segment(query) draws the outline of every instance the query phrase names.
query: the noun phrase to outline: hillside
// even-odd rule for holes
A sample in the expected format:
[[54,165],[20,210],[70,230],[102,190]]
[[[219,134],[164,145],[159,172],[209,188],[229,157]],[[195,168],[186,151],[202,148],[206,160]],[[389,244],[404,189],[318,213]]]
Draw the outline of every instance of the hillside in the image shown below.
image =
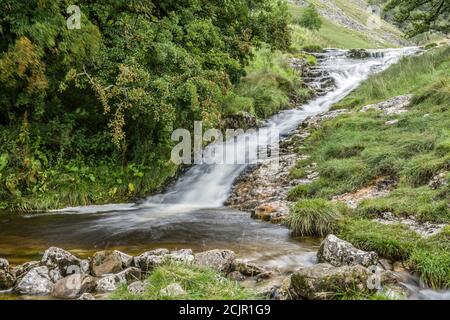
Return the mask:
[[[312,44],[319,45],[323,47],[352,48],[380,48],[404,46],[410,43],[403,38],[402,32],[396,27],[390,23],[380,19],[376,28],[372,28],[370,19],[371,15],[368,9],[369,6],[368,1],[360,0],[294,0],[290,2],[290,8],[293,18],[292,23],[292,27],[294,31],[294,44],[301,46],[307,46]],[[296,23],[304,10],[310,4],[314,4],[321,15],[323,20],[323,27],[318,31],[312,31],[301,27]]]

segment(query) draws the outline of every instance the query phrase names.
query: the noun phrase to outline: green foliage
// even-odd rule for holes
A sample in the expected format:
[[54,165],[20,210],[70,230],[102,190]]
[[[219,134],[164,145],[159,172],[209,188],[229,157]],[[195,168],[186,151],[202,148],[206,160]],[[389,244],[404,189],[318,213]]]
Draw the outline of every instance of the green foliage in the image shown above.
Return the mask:
[[430,0],[426,1],[416,0],[390,0],[387,4],[385,10],[393,10],[395,19],[398,23],[406,25],[407,33],[410,37],[429,31],[440,31],[447,34],[450,30],[450,3],[446,0]]
[[[264,79],[267,83],[249,94],[244,90],[237,94],[235,88],[246,73],[255,48],[264,46],[271,50],[285,50],[291,45],[287,22],[287,5],[281,1],[214,0],[203,3],[196,1],[109,1],[95,2],[85,0],[77,2],[82,12],[81,30],[69,30],[66,26],[66,8],[71,4],[68,0],[35,1],[4,0],[0,6],[0,155],[7,154],[8,166],[2,170],[0,180],[0,202],[28,209],[122,200],[157,190],[176,171],[168,161],[173,143],[169,134],[177,127],[191,129],[195,120],[203,120],[205,129],[219,126],[224,115],[241,111],[255,112],[264,116],[288,104],[287,91],[293,84],[276,73]],[[267,111],[262,107],[272,95],[264,89],[273,90],[274,101]],[[142,173],[135,176],[134,169]],[[62,190],[55,196],[54,190]]]
[[428,247],[416,250],[412,253],[409,259],[409,262],[413,270],[419,273],[422,281],[428,286],[437,289],[450,287],[450,252],[447,250],[442,250]]
[[337,223],[341,217],[339,210],[334,204],[322,199],[304,199],[297,202],[291,209],[286,221],[286,224],[291,230],[294,235],[303,236],[324,236],[335,231],[336,231]]
[[299,25],[300,25],[305,28],[312,30],[318,30],[320,29],[322,25],[322,21],[320,16],[316,8],[313,4],[310,4],[305,10],[302,15],[299,21]]
[[225,278],[213,270],[180,264],[168,264],[157,268],[152,272],[146,281],[146,290],[144,294],[140,295],[130,294],[125,285],[108,297],[114,300],[167,300],[172,298],[160,295],[160,292],[170,284],[177,283],[186,291],[186,295],[177,297],[174,299],[193,300],[247,300],[259,298],[256,294],[246,289],[241,288],[237,282]]

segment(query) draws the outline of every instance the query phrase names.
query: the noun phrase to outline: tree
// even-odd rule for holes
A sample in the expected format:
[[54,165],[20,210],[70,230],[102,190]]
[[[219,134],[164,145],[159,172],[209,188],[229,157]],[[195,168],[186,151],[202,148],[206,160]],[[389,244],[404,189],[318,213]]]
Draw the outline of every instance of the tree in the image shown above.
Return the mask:
[[320,29],[322,25],[322,21],[318,12],[316,8],[313,4],[310,4],[306,9],[302,15],[300,19],[300,25],[311,30],[318,30]]
[[412,37],[425,32],[432,31],[439,31],[445,33],[450,33],[450,1],[446,0],[390,0],[387,4],[385,8],[386,11],[393,11],[395,20],[399,23],[405,25],[407,30],[406,33],[409,37]]

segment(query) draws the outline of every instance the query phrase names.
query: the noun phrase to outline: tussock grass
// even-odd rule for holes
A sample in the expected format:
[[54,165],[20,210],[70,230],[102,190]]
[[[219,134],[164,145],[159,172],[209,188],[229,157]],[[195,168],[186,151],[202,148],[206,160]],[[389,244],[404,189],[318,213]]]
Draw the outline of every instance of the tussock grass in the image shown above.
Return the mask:
[[[244,289],[236,282],[225,278],[213,270],[190,265],[180,264],[169,264],[158,267],[153,271],[145,282],[146,286],[145,294],[137,295],[129,293],[126,285],[120,288],[109,297],[114,300],[167,300],[171,299],[194,300],[247,300],[259,298],[256,294]],[[186,291],[186,295],[173,298],[161,295],[160,291],[172,283],[177,283]]]
[[337,223],[341,217],[341,215],[338,209],[334,204],[322,199],[304,199],[297,202],[291,209],[286,221],[286,225],[290,228],[293,234],[297,236],[324,236],[333,232],[336,231]]

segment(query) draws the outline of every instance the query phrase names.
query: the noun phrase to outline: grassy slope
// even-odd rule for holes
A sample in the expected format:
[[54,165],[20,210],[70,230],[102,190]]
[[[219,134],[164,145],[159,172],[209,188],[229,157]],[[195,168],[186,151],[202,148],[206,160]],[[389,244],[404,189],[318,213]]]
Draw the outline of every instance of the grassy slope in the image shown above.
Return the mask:
[[[350,29],[338,23],[331,21],[322,16],[323,26],[319,31],[313,31],[300,27],[296,22],[301,16],[304,9],[295,4],[291,4],[290,9],[292,17],[292,27],[294,35],[294,45],[299,48],[312,45],[319,45],[325,48],[329,47],[338,48],[345,48],[349,49],[356,48],[378,48],[395,47],[398,45],[385,41],[380,43],[364,31]],[[369,16],[365,10],[351,1],[334,0],[335,5],[343,10],[347,16],[363,24],[365,24]],[[383,20],[381,31],[389,33],[393,37],[400,39],[403,35],[396,27]],[[314,4],[318,8],[326,8],[321,0],[310,0],[309,2]]]
[[[303,147],[313,153],[310,162],[317,162],[320,178],[311,184],[294,188],[289,195],[300,202],[307,198],[320,198],[329,199],[336,195],[357,190],[368,185],[380,176],[390,177],[398,181],[397,188],[387,197],[363,201],[356,210],[347,214],[341,226],[340,235],[364,249],[374,250],[393,260],[406,260],[421,274],[424,281],[435,287],[450,287],[450,255],[448,248],[450,241],[448,234],[435,240],[424,240],[402,227],[380,225],[369,220],[384,212],[391,212],[399,216],[414,216],[420,221],[450,223],[450,210],[449,205],[450,191],[448,185],[433,189],[428,186],[429,180],[437,173],[444,172],[449,180],[450,158],[450,48],[446,47],[429,52],[421,56],[405,58],[398,64],[369,80],[334,108],[344,108],[356,110],[370,103],[382,101],[400,94],[414,93],[415,97],[409,111],[400,115],[387,117],[378,112],[359,113],[355,112],[325,122],[321,128],[315,131]],[[297,167],[300,172],[309,164],[303,160]],[[395,125],[385,125],[387,120],[399,120]]]

